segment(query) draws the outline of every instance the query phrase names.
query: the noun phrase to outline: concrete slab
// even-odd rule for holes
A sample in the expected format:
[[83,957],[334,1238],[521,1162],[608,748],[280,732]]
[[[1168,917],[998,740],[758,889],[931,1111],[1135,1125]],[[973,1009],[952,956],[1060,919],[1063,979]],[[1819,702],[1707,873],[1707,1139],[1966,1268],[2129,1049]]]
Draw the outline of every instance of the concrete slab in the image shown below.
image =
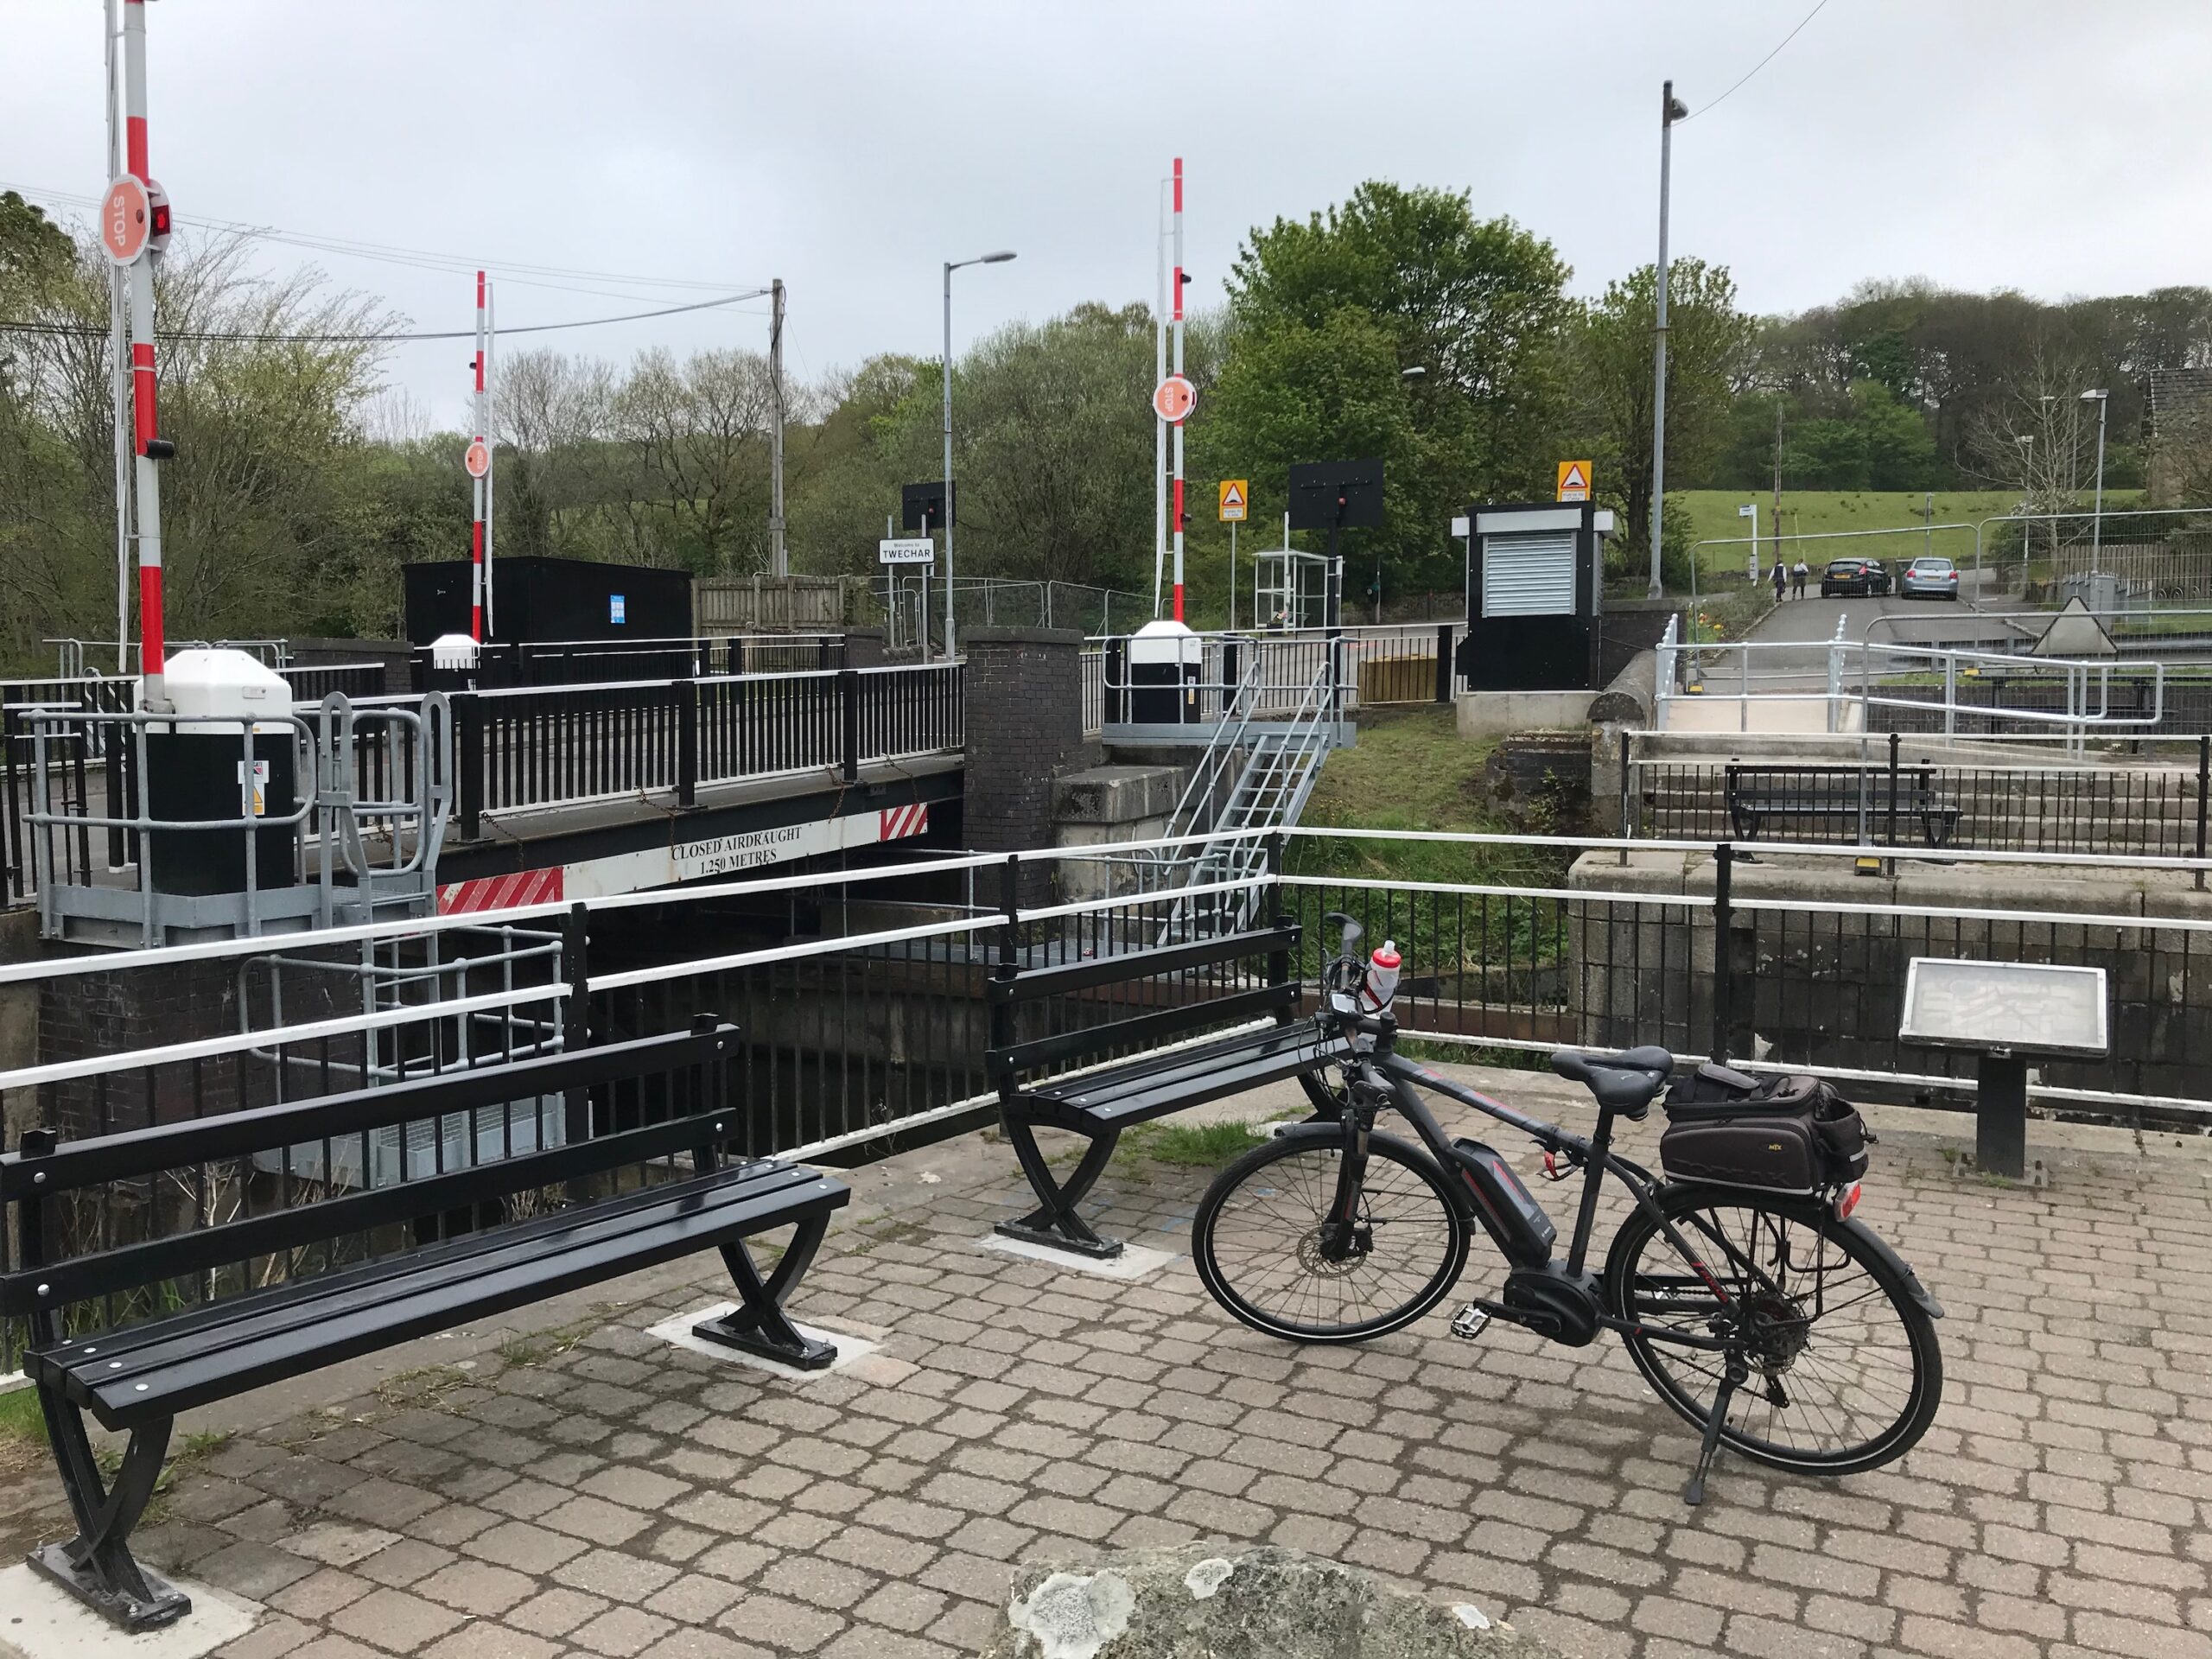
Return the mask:
[[975,1241],[977,1249],[1046,1264],[1059,1269],[1118,1281],[1135,1281],[1148,1277],[1178,1258],[1173,1253],[1135,1245],[1126,1245],[1119,1255],[1108,1259],[1096,1259],[992,1233]]
[[119,1630],[22,1563],[0,1569],[0,1654],[13,1659],[101,1659],[102,1656],[130,1656],[130,1659],[197,1659],[251,1632],[264,1611],[258,1604],[194,1582],[171,1580],[191,1599],[193,1610],[174,1625],[134,1635]]
[[833,1375],[877,1352],[881,1344],[858,1335],[793,1320],[792,1325],[803,1336],[835,1344],[838,1355],[829,1367],[809,1372],[696,1337],[692,1328],[698,1324],[737,1312],[740,1303],[727,1300],[685,1313],[647,1328],[645,1335],[715,1360],[803,1382]]

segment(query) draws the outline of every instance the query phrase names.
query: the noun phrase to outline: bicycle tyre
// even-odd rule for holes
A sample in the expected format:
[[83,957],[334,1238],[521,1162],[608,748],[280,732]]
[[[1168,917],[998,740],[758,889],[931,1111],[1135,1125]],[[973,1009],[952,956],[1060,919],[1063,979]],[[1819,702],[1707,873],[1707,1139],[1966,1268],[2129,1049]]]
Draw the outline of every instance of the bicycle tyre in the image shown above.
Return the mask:
[[[1811,1269],[1821,1300],[1842,1293],[1852,1281],[1827,1281],[1829,1250],[1871,1287],[1806,1319],[1790,1295],[1787,1267],[1753,1294],[1777,1306],[1766,1327],[1775,1335],[1721,1427],[1720,1443],[1759,1464],[1795,1472],[1836,1476],[1873,1469],[1900,1457],[1921,1439],[1941,1402],[1943,1368],[1933,1319],[1916,1300],[1910,1276],[1859,1222],[1839,1221],[1820,1203],[1671,1183],[1653,1192],[1660,1211],[1692,1244],[1709,1251],[1722,1238],[1757,1252],[1809,1237],[1816,1246]],[[1608,1251],[1604,1289],[1609,1313],[1635,1325],[1705,1326],[1721,1305],[1691,1274],[1680,1273],[1681,1256],[1649,1214],[1639,1207],[1625,1221]],[[1718,1357],[1631,1332],[1623,1337],[1632,1363],[1668,1407],[1702,1431],[1719,1377]],[[1772,1437],[1776,1421],[1789,1397],[1789,1378],[1827,1421],[1854,1422],[1862,1414],[1845,1395],[1872,1402],[1873,1432],[1827,1446],[1788,1444]],[[1886,1337],[1858,1320],[1816,1359],[1809,1358],[1821,1321],[1853,1306],[1878,1305],[1895,1319],[1896,1332]],[[1644,1251],[1656,1240],[1668,1274],[1645,1264]],[[1752,1429],[1764,1396],[1766,1433]],[[1901,1387],[1889,1376],[1902,1364],[1910,1370]],[[1724,1211],[1745,1218],[1738,1224],[1715,1219]],[[1856,1363],[1866,1374],[1853,1379],[1846,1368]],[[1724,1263],[1716,1274],[1744,1273]]]
[[[1401,1224],[1416,1222],[1427,1229],[1419,1248],[1422,1255],[1404,1300],[1363,1319],[1300,1319],[1264,1304],[1274,1300],[1256,1281],[1272,1264],[1291,1300],[1303,1301],[1294,1287],[1300,1272],[1310,1283],[1313,1310],[1319,1315],[1328,1299],[1318,1287],[1332,1281],[1343,1287],[1362,1275],[1381,1284],[1392,1269],[1376,1268],[1372,1249],[1348,1263],[1323,1262],[1316,1247],[1319,1228],[1334,1196],[1344,1146],[1338,1135],[1290,1135],[1244,1154],[1224,1169],[1207,1190],[1193,1218],[1193,1257],[1200,1279],[1217,1302],[1241,1322],[1268,1335],[1299,1343],[1332,1344],[1363,1341],[1402,1328],[1427,1313],[1449,1293],[1465,1268],[1470,1241],[1467,1215],[1446,1185],[1446,1177],[1420,1149],[1388,1135],[1370,1135],[1363,1203],[1372,1206],[1380,1194],[1393,1213],[1370,1212],[1370,1226],[1389,1226],[1394,1237],[1412,1237]],[[1257,1229],[1261,1243],[1243,1243],[1249,1219],[1279,1222],[1280,1243],[1268,1246],[1264,1224]],[[1346,1304],[1340,1288],[1335,1300],[1340,1313]],[[1432,1249],[1437,1258],[1432,1268],[1424,1264]],[[1378,1166],[1391,1172],[1377,1181]]]

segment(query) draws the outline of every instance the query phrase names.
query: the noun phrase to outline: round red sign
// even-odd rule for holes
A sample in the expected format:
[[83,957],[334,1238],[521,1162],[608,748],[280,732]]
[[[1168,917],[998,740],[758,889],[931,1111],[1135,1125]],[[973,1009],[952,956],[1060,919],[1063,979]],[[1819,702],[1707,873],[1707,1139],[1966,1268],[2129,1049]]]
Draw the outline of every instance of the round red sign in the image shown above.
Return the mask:
[[1195,405],[1196,391],[1192,383],[1179,374],[1171,374],[1159,384],[1152,397],[1152,403],[1157,415],[1170,424],[1179,424],[1188,417]]
[[112,262],[124,265],[134,264],[145,251],[150,229],[151,213],[147,188],[137,177],[126,175],[112,181],[103,200],[99,217],[99,232],[105,251]]
[[479,479],[486,477],[490,470],[491,458],[488,445],[480,438],[471,442],[465,451],[464,461],[465,468],[470,476]]

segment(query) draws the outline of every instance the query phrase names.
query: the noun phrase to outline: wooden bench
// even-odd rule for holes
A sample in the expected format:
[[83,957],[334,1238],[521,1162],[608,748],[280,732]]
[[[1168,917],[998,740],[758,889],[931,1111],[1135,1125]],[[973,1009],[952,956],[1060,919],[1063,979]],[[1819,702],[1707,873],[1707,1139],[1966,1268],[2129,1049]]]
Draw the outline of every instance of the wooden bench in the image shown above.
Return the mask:
[[[118,1624],[133,1631],[169,1624],[189,1610],[189,1599],[132,1559],[127,1537],[154,1491],[177,1413],[694,1253],[719,1250],[738,1287],[740,1310],[696,1327],[700,1336],[801,1368],[826,1366],[835,1351],[798,1332],[782,1309],[849,1189],[800,1166],[723,1157],[739,1127],[725,1097],[736,1028],[702,1017],[691,1031],[63,1143],[50,1129],[34,1130],[0,1160],[0,1198],[17,1207],[22,1246],[16,1269],[0,1275],[0,1313],[30,1325],[25,1369],[35,1383],[79,1535],[33,1556],[33,1567]],[[130,1438],[112,1481],[103,1479],[82,1414]],[[784,1224],[794,1230],[772,1271],[760,1271],[746,1241]]]
[[1739,839],[1755,842],[1762,827],[1769,823],[1813,820],[1859,822],[1863,809],[1868,835],[1894,842],[1890,830],[1895,817],[1916,819],[1925,845],[1932,849],[1949,846],[1962,816],[1960,808],[1939,797],[1933,767],[1923,765],[1897,769],[1841,766],[1751,766],[1731,765],[1725,771],[1725,800],[1731,823]]
[[[1316,1077],[1330,1062],[1318,1022],[1296,1012],[1301,989],[1289,970],[1300,931],[1284,922],[1272,928],[1022,968],[1017,958],[1003,957],[988,990],[992,1025],[987,1070],[999,1093],[1001,1123],[1039,1203],[1033,1212],[995,1228],[1001,1235],[1100,1258],[1119,1255],[1122,1242],[1099,1236],[1077,1208],[1104,1171],[1123,1128],[1289,1077],[1300,1077],[1318,1110],[1334,1110],[1334,1103]],[[1128,1007],[1146,986],[1179,997],[1193,975],[1208,971],[1238,988],[1022,1039],[1022,1009],[1056,1001],[1065,1013]],[[1058,1180],[1033,1135],[1039,1126],[1086,1136],[1090,1144],[1065,1180]],[[1246,1028],[1097,1068],[1056,1073],[1056,1069],[1133,1048],[1154,1049],[1165,1039],[1234,1021]],[[1256,957],[1265,964],[1256,971],[1232,967]]]

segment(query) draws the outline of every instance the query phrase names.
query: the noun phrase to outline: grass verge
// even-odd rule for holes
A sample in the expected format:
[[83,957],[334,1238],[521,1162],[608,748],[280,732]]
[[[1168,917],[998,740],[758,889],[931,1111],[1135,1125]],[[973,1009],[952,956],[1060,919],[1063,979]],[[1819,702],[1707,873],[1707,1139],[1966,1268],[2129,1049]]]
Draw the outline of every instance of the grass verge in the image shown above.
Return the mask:
[[1178,1124],[1157,1122],[1135,1125],[1124,1132],[1114,1154],[1116,1160],[1141,1159],[1179,1166],[1215,1167],[1266,1141],[1268,1136],[1240,1120],[1198,1124]]

